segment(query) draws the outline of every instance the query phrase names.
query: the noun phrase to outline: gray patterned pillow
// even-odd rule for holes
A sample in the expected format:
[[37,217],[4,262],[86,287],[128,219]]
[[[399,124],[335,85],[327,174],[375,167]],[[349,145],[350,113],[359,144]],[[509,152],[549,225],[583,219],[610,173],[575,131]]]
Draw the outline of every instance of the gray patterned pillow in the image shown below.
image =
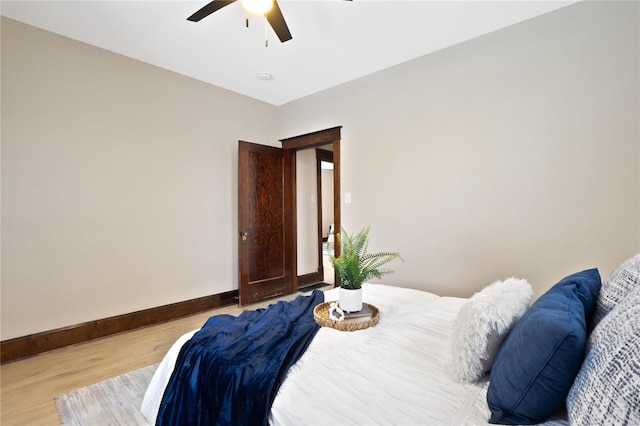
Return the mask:
[[617,305],[626,298],[629,293],[635,288],[640,287],[640,253],[628,259],[612,273],[603,285],[600,291],[596,308],[591,325],[592,331],[606,315]]
[[640,425],[640,350],[640,287],[637,287],[604,318],[590,336],[585,359],[567,397],[567,408],[570,424],[583,425],[609,424],[614,425]]

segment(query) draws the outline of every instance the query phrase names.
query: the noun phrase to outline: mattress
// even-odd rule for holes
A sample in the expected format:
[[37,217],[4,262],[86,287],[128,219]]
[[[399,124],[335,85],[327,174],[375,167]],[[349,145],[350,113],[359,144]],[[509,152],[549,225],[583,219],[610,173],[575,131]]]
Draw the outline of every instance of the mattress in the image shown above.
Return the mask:
[[[439,296],[427,292],[378,284],[364,284],[364,301],[379,308],[381,317],[377,326],[365,330],[345,332],[325,327],[321,328],[302,357],[290,370],[277,395],[271,410],[270,423],[274,425],[389,424],[436,424],[443,425],[486,424],[489,414],[486,399],[487,380],[482,380],[472,385],[463,385],[452,381],[442,369],[448,352],[448,340],[457,312],[467,299]],[[193,335],[194,331],[183,335],[171,348],[157,369],[146,393],[141,409],[142,413],[150,423],[154,423],[163,394],[181,346]],[[338,300],[338,288],[325,292],[325,301]]]

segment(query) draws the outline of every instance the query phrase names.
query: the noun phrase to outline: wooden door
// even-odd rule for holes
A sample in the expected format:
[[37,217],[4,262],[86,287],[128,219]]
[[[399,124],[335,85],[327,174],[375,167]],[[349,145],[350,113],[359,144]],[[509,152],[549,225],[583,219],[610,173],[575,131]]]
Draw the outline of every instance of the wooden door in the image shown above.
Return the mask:
[[283,149],[239,141],[239,178],[238,185],[239,207],[238,211],[239,237],[239,301],[241,306],[272,297],[293,292],[290,266],[292,253],[291,240],[291,196],[290,185],[285,184],[291,181],[290,152]]

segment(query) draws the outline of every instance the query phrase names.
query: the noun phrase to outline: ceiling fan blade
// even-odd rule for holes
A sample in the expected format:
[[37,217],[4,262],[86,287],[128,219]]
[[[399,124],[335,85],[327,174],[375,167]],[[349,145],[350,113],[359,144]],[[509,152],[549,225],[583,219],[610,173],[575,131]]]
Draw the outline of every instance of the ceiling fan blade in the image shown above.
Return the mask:
[[237,0],[213,0],[189,17],[186,19],[190,21],[197,22],[213,13],[222,8],[236,1]]
[[267,19],[269,23],[282,43],[292,39],[292,36],[286,23],[283,15],[281,9],[280,9],[276,0],[274,0],[272,9],[266,14]]

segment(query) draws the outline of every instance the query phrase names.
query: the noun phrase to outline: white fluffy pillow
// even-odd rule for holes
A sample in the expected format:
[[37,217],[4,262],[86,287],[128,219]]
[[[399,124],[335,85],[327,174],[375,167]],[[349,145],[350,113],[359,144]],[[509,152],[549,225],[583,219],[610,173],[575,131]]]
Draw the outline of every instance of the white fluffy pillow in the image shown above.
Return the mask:
[[491,369],[496,353],[504,339],[520,317],[525,313],[533,296],[531,285],[525,279],[509,278],[503,281],[496,281],[471,297],[461,308],[455,320],[450,342],[450,353],[445,365],[446,372],[456,381],[462,383],[471,383],[475,381]]

